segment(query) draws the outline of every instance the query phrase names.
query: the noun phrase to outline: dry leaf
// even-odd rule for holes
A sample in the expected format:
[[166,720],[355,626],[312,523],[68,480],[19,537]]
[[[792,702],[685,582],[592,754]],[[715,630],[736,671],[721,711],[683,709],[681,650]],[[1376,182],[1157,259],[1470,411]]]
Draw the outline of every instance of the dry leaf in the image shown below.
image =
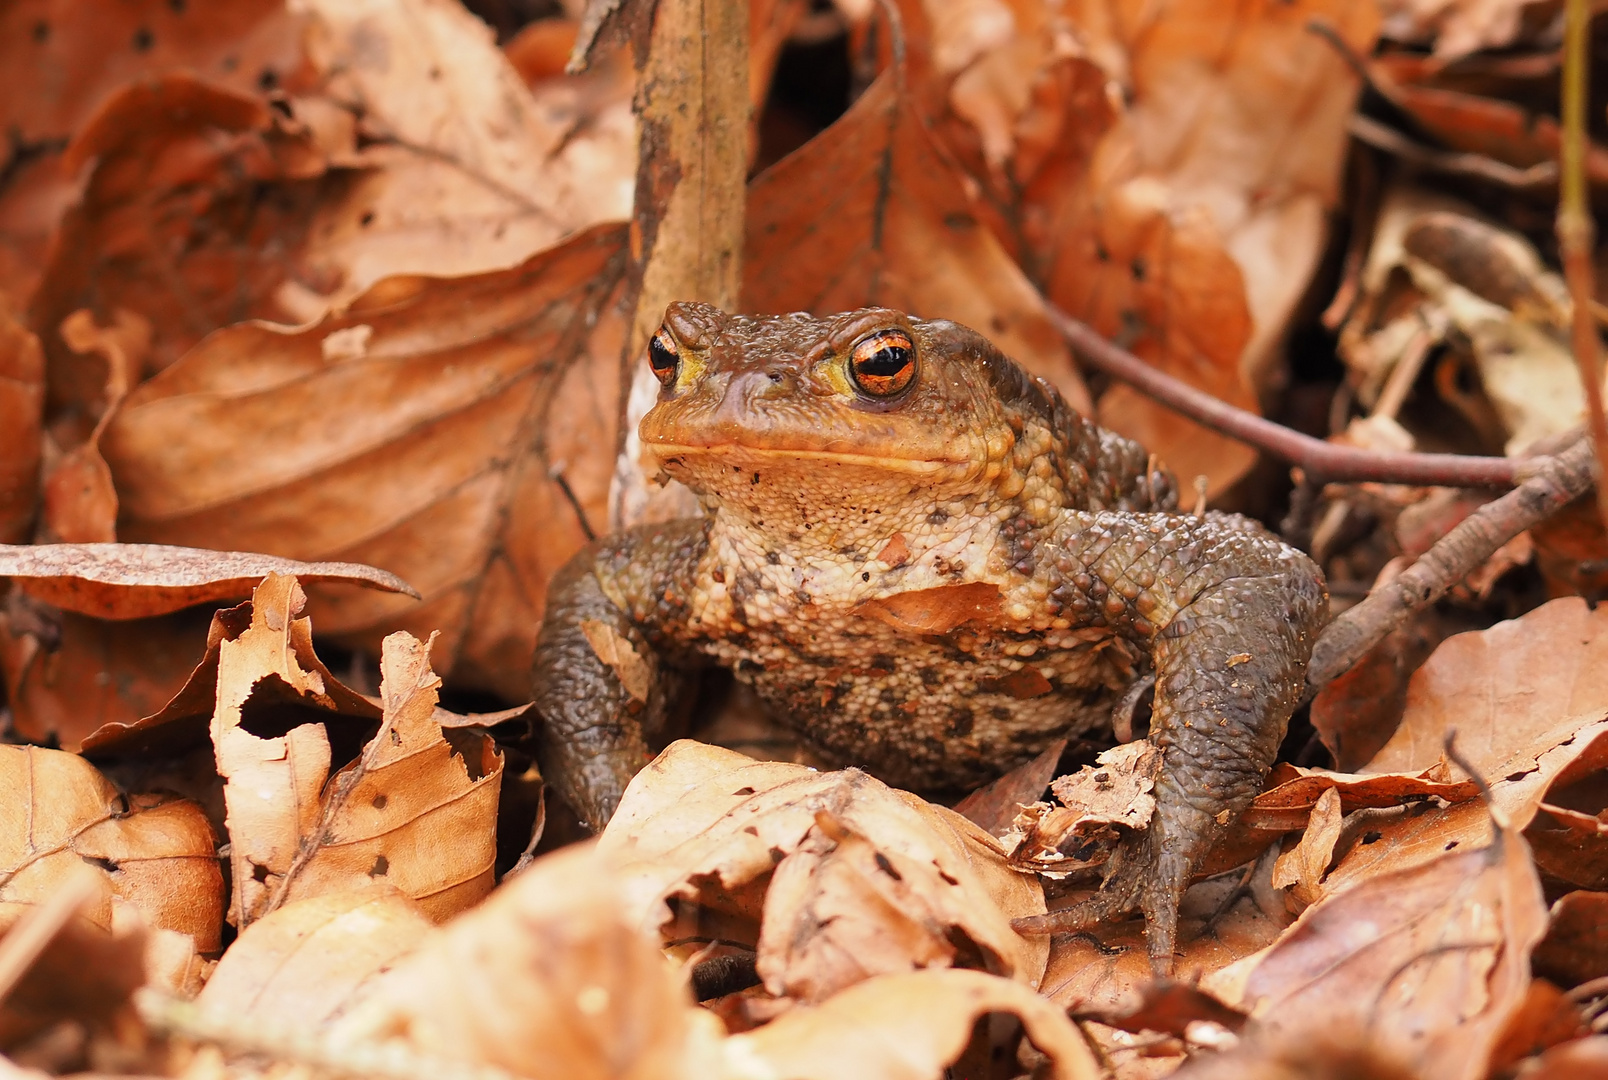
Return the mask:
[[1059,761],[1067,746],[1067,739],[1054,742],[1040,754],[972,793],[956,805],[953,809],[998,838],[1010,830],[1016,817],[1023,807],[1038,801],[1054,778]]
[[[375,648],[383,631],[400,625],[422,636],[439,629],[439,666],[465,682],[501,687],[515,701],[528,695],[528,664],[549,576],[604,523],[619,404],[619,321],[612,314],[623,233],[613,229],[586,234],[511,271],[445,281],[393,279],[360,298],[346,314],[299,331],[247,324],[221,332],[126,398],[102,441],[122,498],[124,539],[367,563],[399,573],[425,596],[424,604],[336,587],[314,589],[320,629]],[[373,327],[363,356],[329,362],[321,345],[330,334],[361,325]]]
[[[1035,985],[1049,944],[1043,937],[1023,938],[1010,929],[1009,918],[1043,912],[1038,883],[1010,869],[993,839],[963,817],[886,786],[856,769],[824,774],[802,766],[755,762],[732,752],[682,740],[672,745],[632,781],[600,841],[599,852],[623,870],[634,910],[644,923],[678,939],[697,920],[727,928],[721,935],[757,946],[757,965],[771,994],[801,995],[812,1001],[866,976],[924,966],[972,965]],[[685,914],[676,920],[668,901]]]
[[976,1022],[989,1013],[1015,1014],[1021,1020],[1029,1039],[1048,1058],[1045,1075],[1061,1080],[1093,1080],[1103,1074],[1091,1051],[1061,1010],[1018,983],[973,971],[926,971],[883,976],[863,982],[812,1008],[795,1008],[761,1029],[729,1038],[723,1046],[730,1077],[758,1075],[816,1080],[939,1080],[963,1051]]
[[45,371],[38,338],[13,317],[0,298],[0,543],[13,543],[27,538],[32,528],[37,502],[41,457],[41,428],[43,412]]
[[[1035,211],[1052,224],[1035,254],[1045,267],[1042,284],[1048,297],[1157,366],[1227,401],[1253,408],[1277,358],[1276,347],[1323,254],[1327,208],[1334,204],[1348,140],[1346,125],[1359,86],[1340,54],[1307,27],[1322,18],[1358,53],[1369,53],[1378,17],[1372,8],[1336,0],[1251,3],[1227,15],[1211,0],[1168,6],[1078,4],[1069,14],[1087,50],[1123,87],[1129,104],[1104,135],[1081,181],[1050,190]],[[1214,493],[1241,477],[1254,458],[1249,450],[1202,429],[1122,386],[1101,398],[1100,417],[1180,469],[1207,475]]]
[[111,7],[83,0],[21,0],[0,10],[0,128],[15,134],[0,151],[0,166],[10,178],[0,198],[0,288],[20,297],[30,293],[41,269],[50,233],[75,194],[76,177],[60,165],[66,142],[105,99],[132,80],[182,68],[235,91],[268,90],[289,80],[300,60],[302,19],[280,0],[244,0],[224,5],[179,5],[166,0],[134,0]]
[[[289,899],[348,890],[380,880],[398,887],[438,920],[474,904],[491,889],[495,814],[503,760],[488,737],[472,735],[460,758],[432,719],[439,679],[429,670],[425,646],[404,634],[394,635],[382,657],[382,713],[378,730],[355,761],[331,778],[331,733],[351,736],[351,723],[332,729],[338,708],[350,715],[353,695],[343,687],[338,701],[325,668],[312,655],[309,619],[297,617],[305,600],[294,578],[271,574],[254,594],[251,628],[219,644],[217,695],[212,731],[228,814],[234,892],[230,919],[243,928]],[[373,716],[370,707],[356,710],[361,721]],[[329,722],[308,722],[322,711]]]
[[1567,989],[1608,975],[1608,893],[1575,891],[1562,896],[1552,907],[1546,935],[1537,947],[1532,960],[1535,971]]
[[0,746],[0,789],[11,796],[0,808],[0,907],[45,902],[87,864],[95,868],[92,889],[80,910],[83,916],[101,928],[112,929],[114,901],[121,899],[137,908],[147,925],[187,934],[201,952],[214,952],[221,946],[223,883],[212,830],[201,807],[190,801],[155,795],[122,796],[107,778],[82,758],[59,751],[27,746]]
[[303,280],[334,287],[283,290],[278,298],[307,321],[348,303],[386,277],[405,274],[464,275],[513,266],[588,226],[630,217],[637,140],[629,108],[631,79],[621,68],[610,75],[611,93],[583,99],[568,80],[527,88],[482,21],[451,0],[310,0],[309,64],[323,80],[319,94],[355,116],[362,149],[350,162],[364,168],[345,191],[320,203],[310,225]]
[[1272,884],[1276,888],[1294,888],[1292,895],[1296,902],[1304,906],[1316,898],[1316,888],[1329,868],[1342,825],[1340,794],[1336,788],[1327,788],[1318,799],[1306,829],[1297,845],[1280,855],[1273,868]]
[[56,1024],[83,1038],[84,1025],[109,1026],[125,1008],[131,995],[144,981],[145,934],[139,927],[111,929],[83,917],[82,908],[96,906],[101,884],[95,872],[81,865],[63,872],[49,895],[32,904],[0,903],[0,966],[5,972],[5,992],[0,998],[0,1048],[13,1054]]
[[1491,847],[1451,852],[1411,869],[1378,876],[1311,906],[1283,938],[1251,965],[1244,986],[1244,1001],[1263,1030],[1293,1037],[1341,1028],[1355,1030],[1379,1052],[1400,1057],[1427,1080],[1476,1080],[1487,1074],[1491,1054],[1511,1015],[1523,1004],[1530,980],[1529,955],[1546,930],[1546,909],[1527,846],[1517,834],[1503,831]]
[[1516,44],[1522,36],[1529,36],[1553,24],[1557,6],[1541,0],[1386,0],[1380,5],[1382,14],[1381,36],[1399,42],[1418,44],[1433,43],[1434,58],[1446,64],[1474,52],[1501,49]]
[[1411,679],[1404,717],[1394,737],[1362,770],[1366,772],[1398,772],[1429,768],[1442,760],[1446,732],[1456,729],[1459,749],[1491,779],[1502,762],[1571,716],[1608,708],[1608,610],[1593,610],[1577,597],[1552,601],[1516,620],[1503,621],[1485,631],[1457,635],[1445,640]]
[[386,592],[418,596],[406,582],[385,571],[353,563],[303,563],[261,554],[130,544],[59,544],[20,546],[0,545],[0,577],[13,577],[27,595],[58,608],[105,619],[135,619],[164,614],[203,603],[247,596],[268,573],[288,574],[308,582],[335,581],[351,583]]
[[91,734],[109,724],[127,725],[160,709],[185,683],[205,639],[207,613],[195,610],[122,623],[54,610],[14,590],[0,606],[0,674],[4,674],[16,733],[27,739],[76,751]]
[[629,907],[611,861],[600,857],[592,845],[577,845],[537,860],[478,907],[433,933],[416,952],[371,984],[372,990],[344,1017],[337,1031],[347,1038],[400,1037],[429,1054],[497,1066],[523,1076],[588,1080],[719,1076],[712,1056],[718,1021],[693,1006],[687,991]]
[[222,956],[197,1001],[216,1017],[273,1027],[308,1029],[331,1023],[403,957],[424,941],[434,924],[418,904],[388,884],[377,884],[288,903],[250,925]]

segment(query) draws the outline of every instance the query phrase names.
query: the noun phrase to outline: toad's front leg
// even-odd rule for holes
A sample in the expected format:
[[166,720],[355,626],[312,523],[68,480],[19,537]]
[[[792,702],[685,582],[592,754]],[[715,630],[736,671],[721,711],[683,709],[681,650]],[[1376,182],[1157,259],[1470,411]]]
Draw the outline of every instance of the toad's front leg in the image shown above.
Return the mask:
[[1162,753],[1154,817],[1144,836],[1114,858],[1115,867],[1100,891],[1081,904],[1043,919],[1039,930],[1077,929],[1139,907],[1145,915],[1151,963],[1162,973],[1171,971],[1180,903],[1193,870],[1221,832],[1259,793],[1299,698],[1313,642],[1327,615],[1327,595],[1320,570],[1304,555],[1243,517],[1225,515],[1104,514],[1070,514],[1059,536],[1065,610],[1076,619],[1147,643],[1153,657],[1156,685],[1149,739]]
[[655,645],[683,614],[690,568],[707,543],[702,522],[687,521],[609,536],[583,549],[553,577],[533,663],[534,702],[542,719],[536,754],[544,777],[594,832],[602,829],[612,815],[629,780],[650,760],[646,733],[659,728],[687,683],[686,677]]

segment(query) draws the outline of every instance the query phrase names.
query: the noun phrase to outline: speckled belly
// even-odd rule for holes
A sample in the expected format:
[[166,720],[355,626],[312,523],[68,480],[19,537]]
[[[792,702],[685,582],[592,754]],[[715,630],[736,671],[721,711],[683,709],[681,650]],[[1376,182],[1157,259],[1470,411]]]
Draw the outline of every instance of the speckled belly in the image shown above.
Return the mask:
[[1144,667],[1141,652],[1123,640],[1093,634],[1066,647],[1020,656],[1029,636],[997,630],[965,630],[942,636],[913,636],[868,618],[849,618],[822,607],[784,629],[754,626],[741,634],[700,643],[700,649],[754,688],[779,721],[798,731],[833,762],[860,766],[889,783],[921,791],[967,788],[980,784],[1037,753],[1057,738],[1108,724],[1112,703]]

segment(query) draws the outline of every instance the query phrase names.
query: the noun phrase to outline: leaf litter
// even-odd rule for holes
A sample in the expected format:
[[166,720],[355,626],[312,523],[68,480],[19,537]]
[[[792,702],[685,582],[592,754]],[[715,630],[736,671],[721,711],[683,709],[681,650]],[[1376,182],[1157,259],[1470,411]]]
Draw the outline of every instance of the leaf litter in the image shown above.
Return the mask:
[[[0,492],[0,636],[7,727],[0,820],[0,1046],[6,1069],[178,1076],[268,1058],[359,1074],[449,1075],[462,1066],[519,1075],[900,1076],[1380,1075],[1470,1077],[1601,1065],[1608,729],[1592,590],[1606,546],[1590,514],[1569,512],[1516,538],[1442,605],[1319,700],[1307,751],[1292,745],[1185,898],[1176,984],[1154,982],[1137,921],[1046,939],[1017,927],[1097,885],[1107,851],[1148,823],[1146,744],[1058,747],[949,810],[858,773],[760,761],[668,733],[603,837],[508,870],[522,845],[543,851],[571,838],[561,810],[535,812],[541,780],[505,724],[525,724],[526,665],[553,571],[621,517],[616,466],[638,357],[626,355],[641,220],[626,228],[638,166],[633,57],[599,48],[587,74],[561,73],[583,16],[538,19],[505,44],[452,0],[202,6],[27,0],[0,17]],[[975,325],[1075,402],[1268,519],[1253,453],[1075,366],[1046,305],[1060,305],[1155,365],[1228,401],[1298,419],[1311,326],[1339,336],[1328,433],[1364,445],[1508,453],[1567,435],[1581,408],[1563,327],[1571,304],[1549,259],[1544,173],[1560,138],[1540,81],[1556,76],[1557,24],[1546,5],[1517,2],[1205,5],[1043,5],[1027,0],[905,2],[899,42],[873,5],[751,4],[750,147],[797,146],[749,184],[741,306],[775,312],[883,304]],[[1300,478],[1285,529],[1309,540],[1342,601],[1393,574],[1489,496],[1399,485],[1317,485]],[[802,47],[842,50],[848,108],[788,135],[777,95]],[[937,632],[970,598],[879,612],[911,632]],[[599,623],[586,638],[629,688],[641,659]],[[756,719],[737,716],[747,747],[770,747]]]

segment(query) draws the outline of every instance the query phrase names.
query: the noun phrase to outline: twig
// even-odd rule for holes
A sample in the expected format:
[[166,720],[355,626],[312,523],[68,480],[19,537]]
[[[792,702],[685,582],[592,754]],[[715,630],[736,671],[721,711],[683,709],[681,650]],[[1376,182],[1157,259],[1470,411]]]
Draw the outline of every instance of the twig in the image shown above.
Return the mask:
[[1535,464],[1518,459],[1461,455],[1372,451],[1330,443],[1303,434],[1226,403],[1157,370],[1048,302],[1048,314],[1070,346],[1091,366],[1133,386],[1160,403],[1216,431],[1281,458],[1302,468],[1312,479],[1323,482],[1356,481],[1459,487],[1507,487],[1517,482],[1520,473]]
[[422,1055],[400,1040],[384,1042],[358,1041],[337,1044],[313,1027],[267,1024],[256,1018],[231,1019],[202,1009],[194,1004],[145,988],[135,993],[135,1005],[147,1027],[162,1034],[215,1045],[228,1054],[296,1064],[326,1073],[383,1080],[513,1080],[512,1074],[491,1066]]
[[1318,638],[1307,674],[1307,693],[1309,697],[1350,667],[1383,638],[1417,612],[1436,601],[1510,539],[1553,514],[1588,490],[1593,482],[1593,454],[1590,439],[1582,437],[1557,456],[1525,460],[1534,471],[1520,486],[1474,512],[1434,545],[1413,565],[1335,619]]
[[[1602,397],[1603,363],[1592,304],[1594,297],[1594,270],[1592,259],[1596,228],[1588,204],[1585,121],[1590,13],[1589,0],[1567,0],[1562,81],[1562,179],[1556,228],[1564,271],[1572,301],[1572,345],[1586,397],[1589,421],[1601,475],[1608,477],[1608,420]],[[1608,485],[1598,484],[1598,508],[1604,522],[1608,524]]]
[[1556,162],[1547,161],[1522,169],[1479,154],[1441,150],[1426,146],[1412,140],[1388,125],[1361,114],[1355,114],[1349,121],[1349,133],[1361,142],[1421,167],[1439,172],[1486,180],[1502,186],[1521,190],[1547,186],[1556,183],[1559,175]]

